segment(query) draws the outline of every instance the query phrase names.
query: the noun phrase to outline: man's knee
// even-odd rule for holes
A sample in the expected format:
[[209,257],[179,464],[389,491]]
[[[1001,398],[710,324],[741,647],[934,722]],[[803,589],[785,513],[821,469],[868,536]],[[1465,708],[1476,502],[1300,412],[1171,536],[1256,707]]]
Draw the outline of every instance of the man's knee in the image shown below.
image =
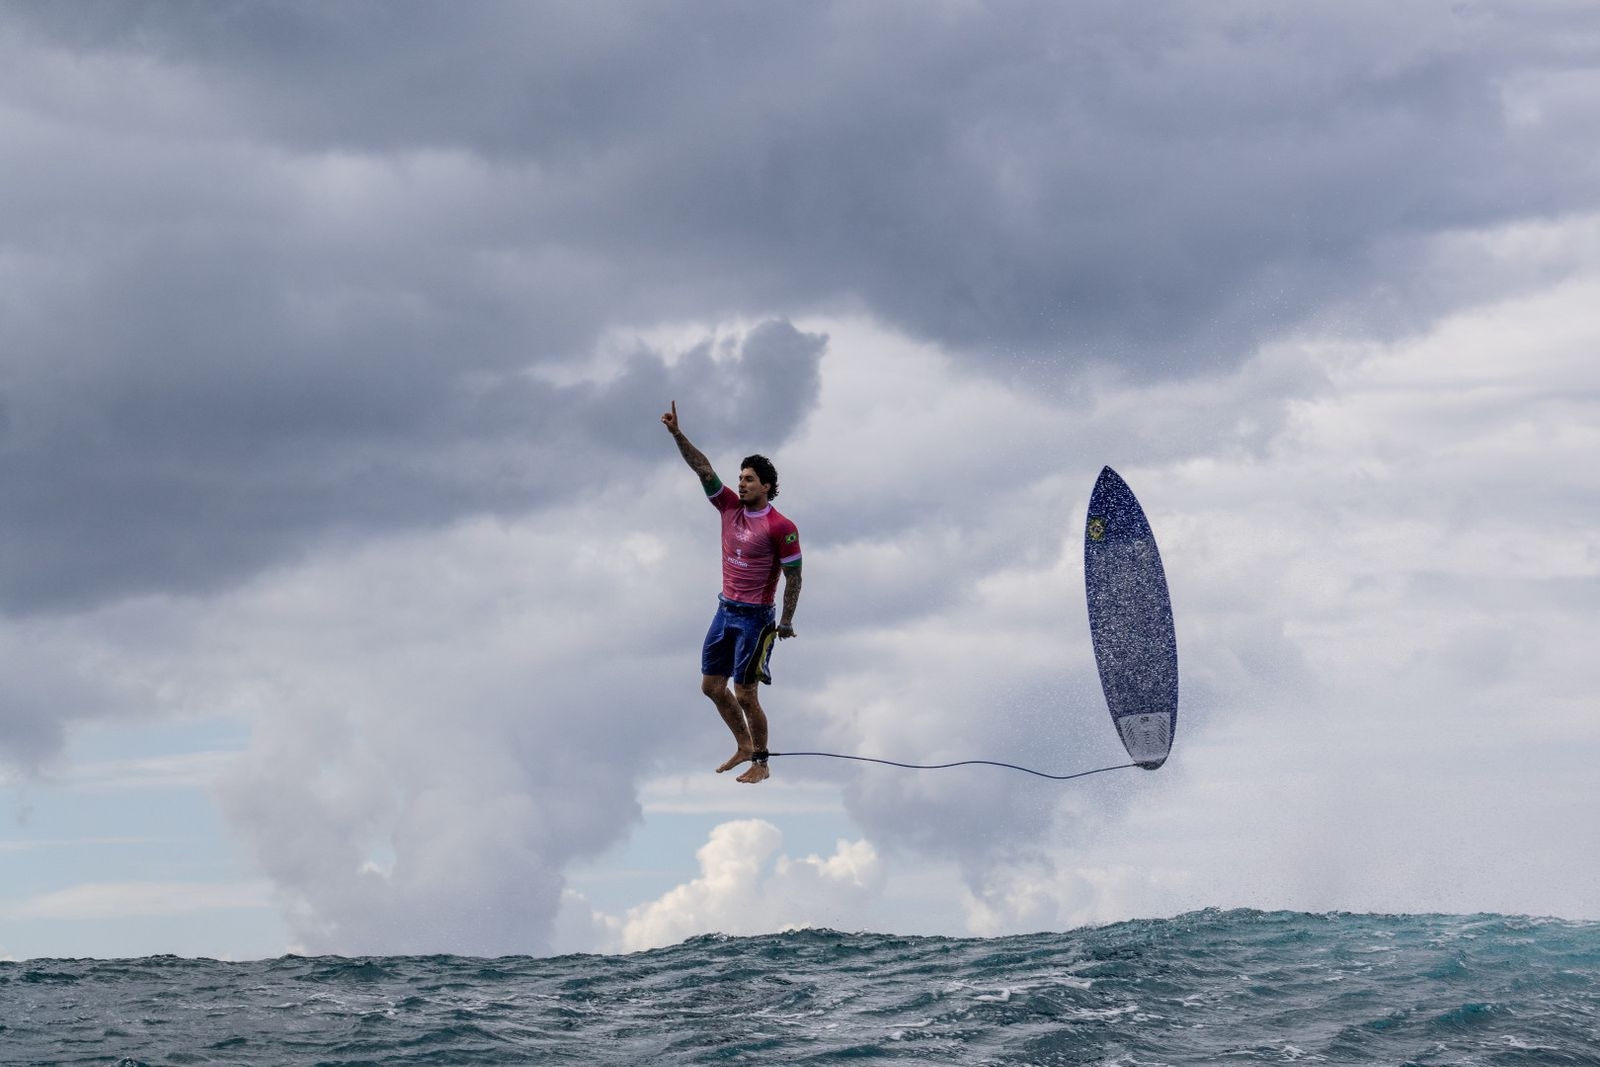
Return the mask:
[[758,685],[753,683],[748,685],[735,683],[734,688],[734,693],[740,704],[745,707],[759,707]]
[[720,694],[726,692],[728,680],[727,676],[704,675],[702,679],[702,692],[708,697],[714,700],[718,698]]

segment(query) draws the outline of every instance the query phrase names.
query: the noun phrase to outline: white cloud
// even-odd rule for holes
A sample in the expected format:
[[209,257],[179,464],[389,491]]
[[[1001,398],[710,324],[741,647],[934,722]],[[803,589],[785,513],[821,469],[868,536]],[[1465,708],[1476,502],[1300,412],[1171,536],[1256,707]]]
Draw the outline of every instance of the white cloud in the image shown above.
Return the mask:
[[[633,781],[695,693],[667,686],[658,643],[674,615],[667,564],[652,553],[596,554],[587,547],[599,513],[592,506],[515,523],[475,521],[438,535],[395,540],[285,574],[217,607],[228,619],[228,646],[218,649],[262,707],[250,749],[219,788],[225,809],[291,902],[295,934],[315,949],[344,951],[445,950],[486,954],[545,950],[566,862],[603,850],[638,817]],[[609,533],[628,543],[627,524],[640,521],[632,505],[605,513]],[[596,609],[629,599],[630,611]]]
[[982,937],[1072,928],[1129,918],[1129,903],[1145,895],[1147,885],[1160,889],[1161,871],[1150,864],[1127,864],[1104,868],[1080,866],[1063,871],[1044,861],[997,867],[985,873],[980,890],[966,889],[961,894],[967,934]]
[[672,944],[705,932],[744,935],[807,927],[859,928],[860,919],[882,889],[884,873],[876,852],[867,841],[839,841],[834,854],[826,858],[813,854],[796,860],[782,854],[783,832],[766,820],[750,819],[719,824],[697,853],[702,875],[669,891],[656,900],[630,909],[624,918],[606,923],[613,950],[632,951]]

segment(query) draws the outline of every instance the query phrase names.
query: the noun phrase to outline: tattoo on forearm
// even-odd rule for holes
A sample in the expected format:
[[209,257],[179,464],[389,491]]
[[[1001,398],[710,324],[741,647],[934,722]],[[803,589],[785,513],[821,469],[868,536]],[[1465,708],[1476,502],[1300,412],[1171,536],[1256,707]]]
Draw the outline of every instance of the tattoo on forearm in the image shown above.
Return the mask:
[[708,489],[718,478],[707,457],[699,450],[681,432],[673,436],[685,461]]
[[784,568],[785,581],[784,596],[783,619],[792,622],[797,605],[801,588],[802,578],[800,564]]

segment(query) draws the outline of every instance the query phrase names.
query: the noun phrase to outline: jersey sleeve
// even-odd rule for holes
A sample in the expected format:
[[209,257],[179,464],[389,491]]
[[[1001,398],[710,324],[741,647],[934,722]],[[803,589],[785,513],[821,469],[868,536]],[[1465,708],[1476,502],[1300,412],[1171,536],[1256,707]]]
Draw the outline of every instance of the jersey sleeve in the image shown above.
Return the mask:
[[718,487],[715,491],[708,493],[708,500],[720,511],[726,511],[740,506],[738,495],[734,490],[719,482]]
[[802,554],[798,531],[794,523],[786,518],[784,518],[774,523],[773,528],[776,555],[781,566],[794,566],[800,563]]

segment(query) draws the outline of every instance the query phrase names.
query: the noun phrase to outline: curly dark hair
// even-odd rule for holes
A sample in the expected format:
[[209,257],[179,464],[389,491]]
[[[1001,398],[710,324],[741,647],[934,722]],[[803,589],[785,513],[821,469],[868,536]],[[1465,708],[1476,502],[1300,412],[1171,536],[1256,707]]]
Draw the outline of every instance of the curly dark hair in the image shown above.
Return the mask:
[[775,498],[779,494],[777,472],[769,459],[763,455],[754,454],[744,458],[741,462],[740,470],[747,469],[753,470],[762,484],[768,487],[768,500]]

